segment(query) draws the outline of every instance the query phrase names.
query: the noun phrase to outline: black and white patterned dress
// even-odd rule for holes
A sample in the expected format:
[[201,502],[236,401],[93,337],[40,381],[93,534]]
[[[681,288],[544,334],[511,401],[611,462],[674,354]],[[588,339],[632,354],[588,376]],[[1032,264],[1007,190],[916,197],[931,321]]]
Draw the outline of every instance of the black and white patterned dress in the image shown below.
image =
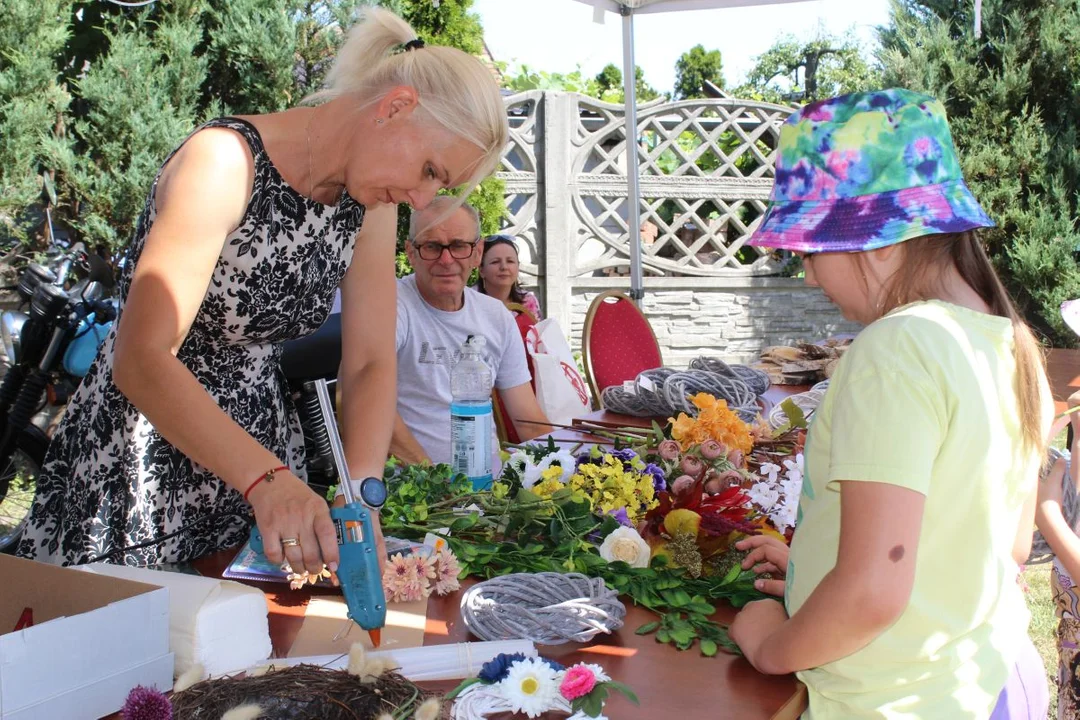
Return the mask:
[[[351,261],[356,237],[365,209],[345,193],[334,208],[310,200],[286,184],[267,155],[257,130],[245,121],[224,117],[203,127],[228,127],[246,138],[254,157],[255,178],[251,198],[241,225],[226,239],[205,297],[178,357],[228,415],[299,474],[304,472],[303,438],[280,366],[281,342],[313,333],[328,316],[336,290]],[[18,554],[53,563],[74,564],[190,526],[178,537],[111,559],[134,566],[189,560],[240,543],[249,531],[251,509],[238,493],[166,441],[114,385],[112,374],[116,326],[71,401],[55,434],[38,481],[37,495]],[[122,314],[133,270],[155,219],[155,180],[136,230],[119,287]]]

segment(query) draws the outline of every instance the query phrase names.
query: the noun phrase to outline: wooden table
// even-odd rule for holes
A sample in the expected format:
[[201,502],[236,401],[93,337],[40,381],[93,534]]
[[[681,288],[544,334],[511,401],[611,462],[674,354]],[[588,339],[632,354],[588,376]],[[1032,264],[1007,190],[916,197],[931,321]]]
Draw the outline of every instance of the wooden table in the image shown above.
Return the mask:
[[[538,647],[541,654],[568,665],[578,661],[600,663],[611,677],[632,687],[642,704],[636,707],[615,693],[605,706],[605,716],[622,720],[655,720],[658,710],[668,717],[688,720],[711,717],[745,720],[795,720],[805,707],[805,691],[793,676],[769,676],[758,673],[744,658],[721,654],[714,658],[704,658],[696,651],[679,651],[650,637],[633,634],[637,627],[656,618],[646,611],[629,604],[624,627],[587,645],[574,643]],[[285,585],[266,583],[247,583],[263,590],[267,598],[271,639],[276,657],[286,656],[302,624],[306,605],[313,594],[329,594],[334,590],[291,590]],[[425,646],[474,640],[460,620],[461,591],[442,597],[429,599]],[[236,550],[220,552],[192,563],[205,576],[219,577],[235,555]],[[721,622],[730,622],[735,610],[723,606],[714,617]],[[445,692],[457,683],[423,683],[428,689]],[[465,588],[476,581],[467,580]]]

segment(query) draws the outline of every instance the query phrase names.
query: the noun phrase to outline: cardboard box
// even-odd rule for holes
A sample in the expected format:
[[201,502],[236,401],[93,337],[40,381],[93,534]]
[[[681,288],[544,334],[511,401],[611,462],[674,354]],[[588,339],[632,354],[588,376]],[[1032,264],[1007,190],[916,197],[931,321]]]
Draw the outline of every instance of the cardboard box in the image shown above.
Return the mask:
[[[0,594],[0,720],[75,720],[98,718],[118,711],[132,688],[138,685],[171,690],[173,674],[173,656],[169,650],[169,606],[167,589],[17,558],[0,554],[0,574],[5,588]],[[32,609],[34,625],[24,630],[13,631],[27,607]]]

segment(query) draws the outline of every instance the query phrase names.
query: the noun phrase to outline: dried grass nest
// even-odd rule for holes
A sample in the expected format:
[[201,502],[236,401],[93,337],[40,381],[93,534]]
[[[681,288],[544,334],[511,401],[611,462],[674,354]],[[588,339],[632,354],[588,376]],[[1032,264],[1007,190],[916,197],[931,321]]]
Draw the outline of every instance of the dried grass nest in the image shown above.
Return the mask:
[[[262,713],[251,716],[267,720],[378,720],[383,717],[413,718],[423,702],[430,698],[438,698],[437,694],[426,692],[394,671],[384,671],[374,675],[357,675],[345,670],[327,670],[315,665],[303,664],[279,669],[271,668],[263,674],[257,674],[204,680],[173,696],[173,720],[219,720],[229,711],[245,705],[257,705]],[[443,707],[433,718],[449,718],[449,707]]]

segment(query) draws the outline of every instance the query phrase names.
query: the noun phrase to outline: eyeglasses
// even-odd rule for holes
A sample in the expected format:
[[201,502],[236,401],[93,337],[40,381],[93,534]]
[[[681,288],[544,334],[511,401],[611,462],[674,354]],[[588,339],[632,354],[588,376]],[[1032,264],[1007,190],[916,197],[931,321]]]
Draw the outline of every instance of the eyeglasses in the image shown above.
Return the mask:
[[454,240],[447,244],[432,242],[414,244],[420,258],[429,261],[435,261],[440,259],[444,251],[448,251],[453,259],[468,259],[474,251],[479,240],[469,242],[462,240]]

